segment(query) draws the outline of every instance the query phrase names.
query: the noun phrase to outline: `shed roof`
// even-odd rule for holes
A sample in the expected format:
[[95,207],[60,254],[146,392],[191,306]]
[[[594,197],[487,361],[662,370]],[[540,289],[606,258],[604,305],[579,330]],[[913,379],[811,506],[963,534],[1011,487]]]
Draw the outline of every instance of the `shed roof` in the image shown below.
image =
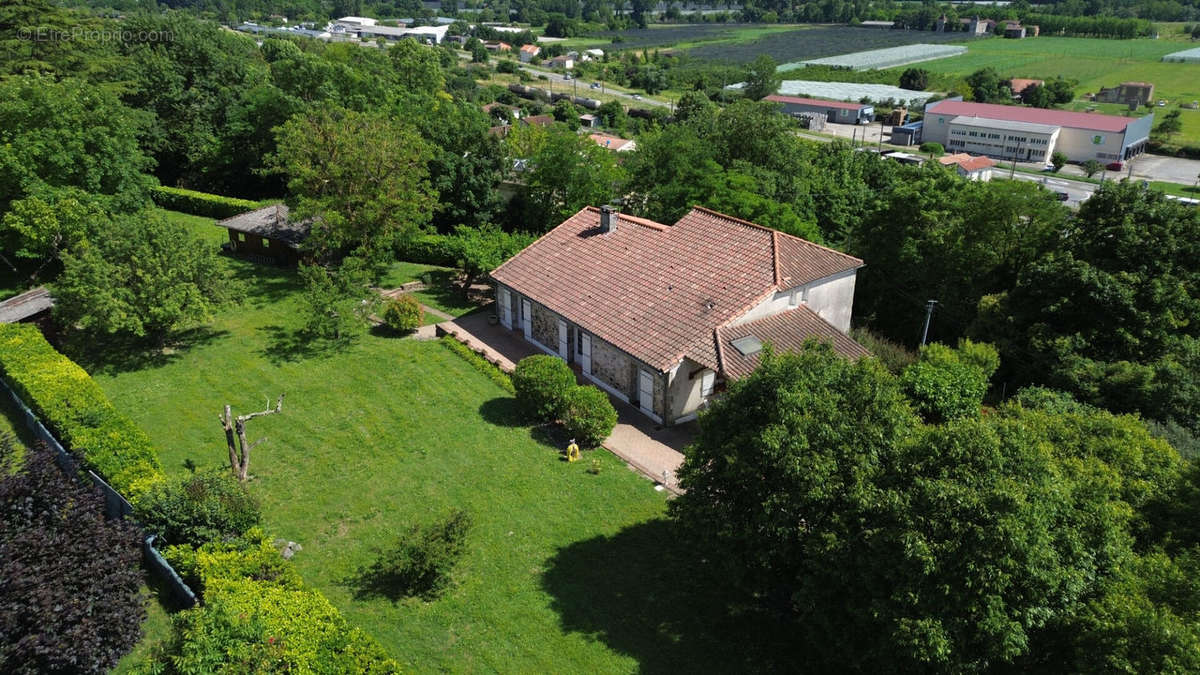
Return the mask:
[[855,103],[800,97],[776,95],[769,95],[764,100],[781,103],[787,103],[799,105],[808,105],[839,109],[857,110],[873,107],[869,104]]
[[27,319],[50,309],[53,305],[53,299],[48,289],[44,287],[37,287],[6,300],[0,303],[0,323],[13,323]]
[[861,260],[798,238],[696,206],[673,226],[620,214],[616,230],[600,231],[600,210],[586,207],[492,272],[493,279],[514,289],[660,371],[667,370],[686,356],[715,370],[720,368],[714,332],[781,288],[790,288],[860,267]]
[[279,203],[231,217],[217,222],[216,225],[230,230],[256,235],[285,243],[291,248],[298,249],[311,230],[311,220],[295,221],[290,219],[288,205]]

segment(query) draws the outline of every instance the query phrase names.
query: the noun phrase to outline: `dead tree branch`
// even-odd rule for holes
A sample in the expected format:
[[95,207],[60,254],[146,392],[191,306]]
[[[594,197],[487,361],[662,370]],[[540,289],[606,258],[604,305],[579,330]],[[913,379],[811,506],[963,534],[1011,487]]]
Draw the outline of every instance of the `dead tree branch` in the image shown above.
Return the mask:
[[251,443],[247,441],[245,426],[248,421],[254,418],[281,412],[284,396],[281,392],[273,409],[268,398],[267,406],[264,410],[236,417],[232,417],[231,406],[225,404],[223,413],[217,417],[221,423],[225,433],[231,469],[238,480],[243,482],[247,480],[251,453],[258,445],[267,440],[265,437]]

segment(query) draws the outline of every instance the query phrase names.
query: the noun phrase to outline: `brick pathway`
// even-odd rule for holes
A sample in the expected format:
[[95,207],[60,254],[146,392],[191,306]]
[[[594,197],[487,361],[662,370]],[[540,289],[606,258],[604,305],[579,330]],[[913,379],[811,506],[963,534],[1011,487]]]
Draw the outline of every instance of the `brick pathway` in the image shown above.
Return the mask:
[[[684,458],[681,450],[691,442],[695,432],[694,423],[670,427],[660,426],[639,412],[631,405],[609,396],[618,413],[618,424],[602,445],[640,472],[676,494],[682,493],[677,485],[675,474]],[[527,356],[545,353],[522,338],[520,333],[489,322],[490,312],[482,311],[436,325],[438,334],[449,334],[470,347],[506,372],[512,372],[516,362]]]

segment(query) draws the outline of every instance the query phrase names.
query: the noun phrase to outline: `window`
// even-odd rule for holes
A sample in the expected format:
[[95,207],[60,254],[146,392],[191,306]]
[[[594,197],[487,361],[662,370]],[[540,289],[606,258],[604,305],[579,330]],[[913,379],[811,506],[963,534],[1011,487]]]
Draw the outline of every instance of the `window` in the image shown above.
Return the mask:
[[751,336],[748,336],[732,340],[730,344],[743,356],[748,356],[759,352],[762,348],[763,344],[757,337]]
[[715,382],[715,372],[707,369],[701,376],[701,397],[706,398],[712,395]]
[[262,247],[265,249],[269,249],[271,245],[271,241],[269,238],[263,237],[262,240]]

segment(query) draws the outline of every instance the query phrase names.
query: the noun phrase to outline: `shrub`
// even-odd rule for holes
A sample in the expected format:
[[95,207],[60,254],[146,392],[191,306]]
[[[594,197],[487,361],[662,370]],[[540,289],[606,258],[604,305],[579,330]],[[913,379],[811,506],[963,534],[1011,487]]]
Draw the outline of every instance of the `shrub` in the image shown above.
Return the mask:
[[165,209],[201,216],[223,219],[259,208],[262,205],[258,202],[179,188],[160,186],[152,188],[151,197],[157,205]]
[[424,234],[412,237],[397,246],[396,254],[398,259],[411,262],[448,267],[454,267],[458,253],[451,236],[435,234]]
[[183,544],[198,546],[208,542],[229,540],[239,537],[260,522],[261,516],[258,502],[245,487],[226,471],[209,471],[174,477],[157,485],[139,499],[137,503],[138,515],[148,532],[157,533],[166,544]]
[[370,566],[359,570],[359,579],[365,593],[383,595],[394,600],[403,597],[420,597],[427,600],[437,597],[450,581],[450,573],[463,552],[465,539],[471,525],[470,516],[464,511],[455,508],[447,517],[426,526],[414,525]]
[[313,591],[244,579],[214,579],[206,592],[204,605],[181,613],[177,616],[173,637],[162,652],[155,655],[154,671],[195,675],[219,672],[261,673],[273,672],[368,673],[400,673],[399,667],[375,641],[358,629],[351,627],[325,597]]
[[93,470],[127,498],[134,499],[162,479],[158,456],[147,435],[131,420],[115,410],[100,388],[81,367],[52,348],[35,326],[28,324],[0,324],[0,374],[57,438],[80,458],[84,466]]
[[552,421],[561,417],[566,394],[577,386],[575,375],[563,360],[549,355],[533,355],[525,358],[518,362],[512,376],[512,380],[518,402],[528,417],[540,421]]
[[451,351],[459,355],[477,370],[484,374],[496,384],[511,394],[515,394],[515,389],[510,376],[495,365],[485,359],[465,345],[449,335],[441,337],[441,343]]
[[919,147],[920,152],[936,156],[940,156],[944,154],[945,150],[943,144],[936,142],[924,142]]
[[413,295],[405,293],[389,299],[384,303],[382,317],[386,325],[397,332],[406,333],[414,331],[422,325],[424,318],[424,310],[420,303]]
[[197,549],[184,545],[168,547],[162,551],[165,558],[195,593],[203,595],[209,584],[218,580],[245,579],[275,584],[289,588],[300,588],[302,584],[300,576],[291,563],[284,559],[262,530],[256,527],[248,531],[243,537],[228,541],[216,541],[205,544]]
[[142,584],[140,534],[126,521],[105,519],[103,498],[96,489],[64,473],[56,464],[54,453],[42,444],[29,449],[20,468],[10,439],[0,438],[0,673],[52,673],[107,672],[137,641],[145,611],[140,589]]
[[874,333],[865,328],[856,328],[851,333],[852,337],[869,351],[881,362],[888,371],[895,375],[899,375],[903,370],[917,360],[917,355],[903,345],[899,343]]
[[987,344],[964,341],[957,350],[935,343],[923,347],[918,361],[905,369],[900,378],[905,391],[927,423],[936,424],[957,419],[977,416],[991,376],[998,364],[998,358],[994,348]]
[[597,388],[590,386],[576,386],[569,390],[564,399],[562,412],[565,431],[581,445],[585,447],[596,447],[611,433],[617,422],[617,413],[606,394]]

